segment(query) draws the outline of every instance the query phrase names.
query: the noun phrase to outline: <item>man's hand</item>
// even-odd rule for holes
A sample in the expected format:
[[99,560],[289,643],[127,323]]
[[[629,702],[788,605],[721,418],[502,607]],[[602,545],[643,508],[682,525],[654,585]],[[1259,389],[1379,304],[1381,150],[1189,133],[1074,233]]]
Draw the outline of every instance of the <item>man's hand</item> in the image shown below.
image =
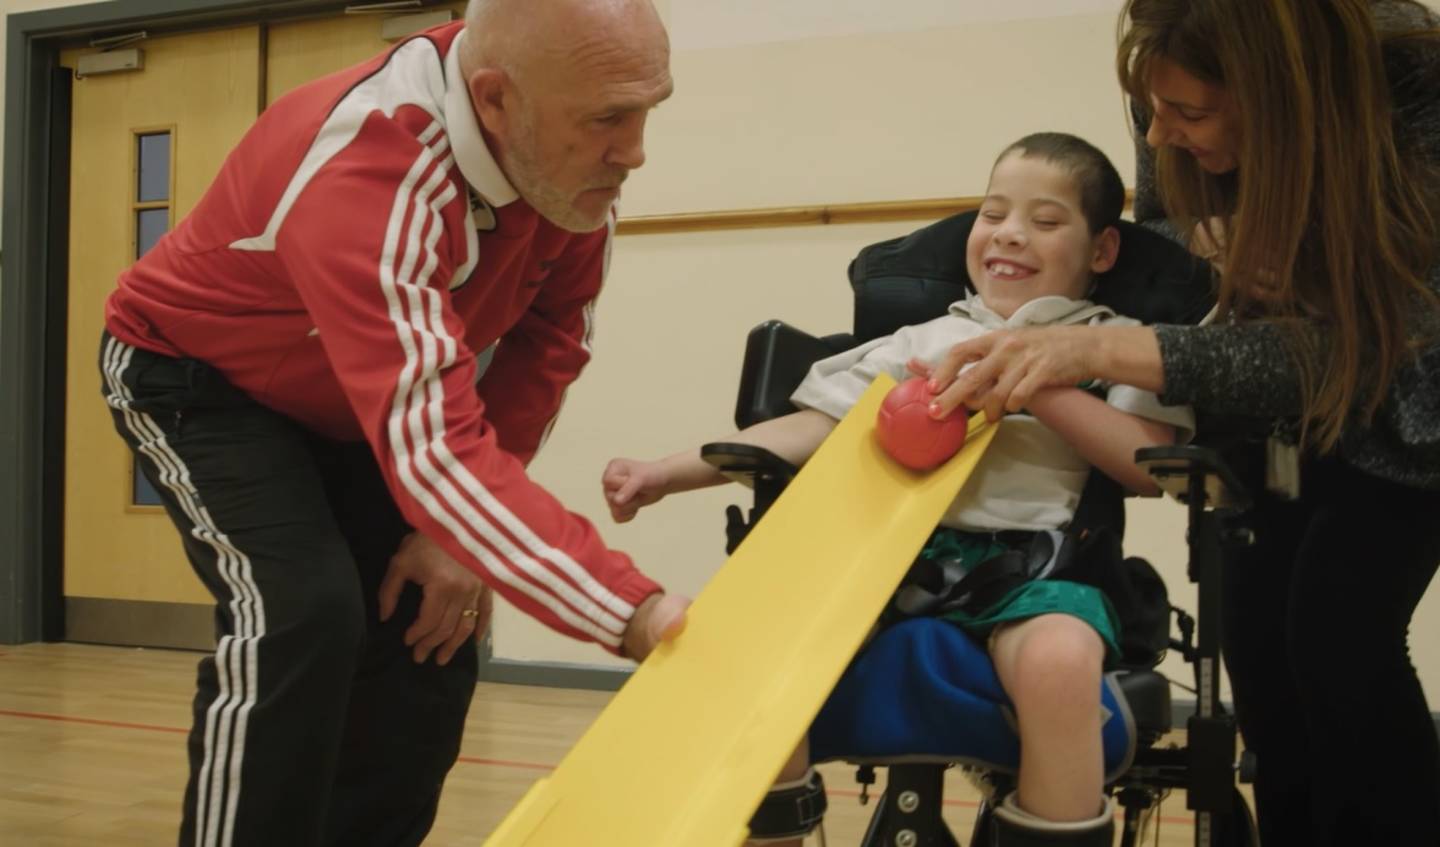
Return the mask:
[[413,532],[403,540],[390,562],[379,591],[379,612],[381,621],[387,621],[394,612],[405,582],[413,582],[422,588],[422,600],[417,618],[406,631],[403,642],[414,649],[414,661],[424,663],[434,650],[437,664],[446,665],[467,638],[482,634],[487,630],[493,608],[493,593],[476,575],[460,564],[435,543],[419,532]]
[[613,519],[618,523],[628,522],[644,507],[659,501],[668,493],[669,480],[661,462],[647,462],[621,458],[617,458],[608,463],[602,475],[602,490]]
[[689,599],[679,595],[656,593],[648,596],[640,603],[630,620],[623,637],[624,654],[638,662],[644,660],[660,642],[674,639],[683,630],[686,620],[686,609],[690,603]]

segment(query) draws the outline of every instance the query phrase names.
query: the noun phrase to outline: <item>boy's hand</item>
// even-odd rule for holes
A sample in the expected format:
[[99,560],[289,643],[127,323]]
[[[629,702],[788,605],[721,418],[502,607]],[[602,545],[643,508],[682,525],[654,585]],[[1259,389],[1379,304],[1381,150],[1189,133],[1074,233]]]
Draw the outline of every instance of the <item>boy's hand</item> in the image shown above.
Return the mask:
[[629,522],[641,508],[657,502],[667,494],[668,476],[659,462],[646,462],[620,458],[611,461],[606,467],[602,476],[602,488],[613,519],[618,523]]

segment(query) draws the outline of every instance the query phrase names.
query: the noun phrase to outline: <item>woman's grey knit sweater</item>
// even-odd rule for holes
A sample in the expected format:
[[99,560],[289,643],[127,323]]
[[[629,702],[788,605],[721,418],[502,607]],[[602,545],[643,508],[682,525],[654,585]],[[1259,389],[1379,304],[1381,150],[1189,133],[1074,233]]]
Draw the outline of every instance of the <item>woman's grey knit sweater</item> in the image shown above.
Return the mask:
[[[1156,326],[1165,377],[1164,403],[1187,404],[1215,413],[1281,418],[1297,418],[1301,408],[1299,373],[1278,327],[1264,322],[1218,324],[1201,327]],[[1369,427],[1350,426],[1338,447],[1342,458],[1356,468],[1400,483],[1440,490],[1440,341],[1433,340],[1398,371],[1381,409]],[[1399,147],[1440,166],[1440,46],[1422,46],[1387,49],[1386,60],[1396,107],[1395,130]],[[1143,143],[1143,129],[1137,136],[1137,174],[1134,209],[1137,221],[1176,234],[1164,223],[1164,211],[1156,192],[1153,152]],[[1381,0],[1376,5],[1377,25],[1384,31],[1399,31],[1440,25],[1436,16],[1402,3]],[[1431,287],[1440,293],[1440,267],[1433,268],[1428,277]]]

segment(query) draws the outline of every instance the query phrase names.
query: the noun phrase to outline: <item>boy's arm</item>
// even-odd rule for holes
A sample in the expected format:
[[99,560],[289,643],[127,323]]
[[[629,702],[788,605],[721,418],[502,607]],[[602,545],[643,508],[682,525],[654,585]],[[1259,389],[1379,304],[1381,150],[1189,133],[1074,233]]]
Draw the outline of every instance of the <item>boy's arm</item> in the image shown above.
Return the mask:
[[728,440],[733,443],[747,444],[767,449],[796,466],[804,465],[838,423],[837,419],[825,413],[812,409],[805,409],[794,413],[755,424],[737,433]]
[[[892,336],[875,339],[853,349],[816,362],[790,399],[802,411],[752,425],[725,440],[764,448],[797,466],[805,463],[880,372],[903,378],[906,361],[916,354],[916,330],[943,328],[945,318],[917,327],[904,327]],[[613,518],[618,522],[628,521],[642,508],[670,494],[721,484],[727,480],[693,449],[651,463],[618,458],[609,463],[602,477],[602,487]]]
[[[652,504],[667,495],[718,485],[728,481],[717,469],[701,458],[699,450],[691,448],[652,462],[616,458],[608,464],[602,478],[602,487],[613,518],[618,522],[628,522],[641,508]],[[792,464],[801,465],[812,455],[837,424],[835,419],[813,409],[798,412],[755,424],[727,438],[727,442],[748,444],[769,450]]]
[[1131,491],[1147,496],[1158,496],[1160,491],[1148,474],[1134,462],[1135,450],[1144,447],[1170,445],[1176,443],[1176,426],[1131,414],[1081,389],[1072,387],[1057,387],[1038,390],[1027,405],[1027,411],[1073,446],[1085,459]]

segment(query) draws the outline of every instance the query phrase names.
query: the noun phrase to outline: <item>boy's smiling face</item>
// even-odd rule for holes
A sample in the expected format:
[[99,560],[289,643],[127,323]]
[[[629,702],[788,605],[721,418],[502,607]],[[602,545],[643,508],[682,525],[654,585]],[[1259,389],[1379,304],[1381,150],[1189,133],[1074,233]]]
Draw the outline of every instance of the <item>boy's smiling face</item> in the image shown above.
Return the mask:
[[1077,181],[1068,171],[1042,158],[1015,151],[998,161],[992,173],[987,193],[967,243],[967,271],[985,305],[1007,320],[1021,305],[1039,297],[1057,295],[1079,300],[1087,294],[1094,274],[1113,266],[1119,235],[1112,226],[1094,236],[1082,210]]

